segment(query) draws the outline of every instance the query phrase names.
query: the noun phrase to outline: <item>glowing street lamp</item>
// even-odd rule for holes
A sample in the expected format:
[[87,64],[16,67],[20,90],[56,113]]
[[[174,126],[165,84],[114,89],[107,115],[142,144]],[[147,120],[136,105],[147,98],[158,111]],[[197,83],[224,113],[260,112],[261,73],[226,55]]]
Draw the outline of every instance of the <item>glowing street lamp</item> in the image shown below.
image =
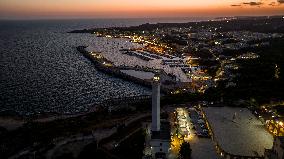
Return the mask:
[[154,76],[153,80],[157,82],[161,79],[160,78],[159,76]]

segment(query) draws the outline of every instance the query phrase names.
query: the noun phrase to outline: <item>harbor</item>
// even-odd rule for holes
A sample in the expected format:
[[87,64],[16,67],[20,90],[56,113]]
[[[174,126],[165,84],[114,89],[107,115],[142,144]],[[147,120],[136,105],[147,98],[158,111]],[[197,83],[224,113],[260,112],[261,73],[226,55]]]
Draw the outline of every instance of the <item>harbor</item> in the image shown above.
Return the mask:
[[102,53],[94,51],[87,51],[87,47],[85,46],[79,46],[78,45],[77,50],[81,53],[87,58],[92,61],[92,62],[96,68],[98,70],[109,75],[117,77],[138,84],[145,86],[150,88],[151,87],[152,77],[153,79],[155,73],[159,72],[161,78],[162,86],[161,84],[161,89],[162,93],[169,94],[173,94],[176,90],[180,89],[186,91],[185,87],[186,83],[177,81],[176,76],[167,73],[162,69],[156,69],[140,66],[138,66],[138,65],[134,67],[130,66],[117,66],[111,61],[105,58]]

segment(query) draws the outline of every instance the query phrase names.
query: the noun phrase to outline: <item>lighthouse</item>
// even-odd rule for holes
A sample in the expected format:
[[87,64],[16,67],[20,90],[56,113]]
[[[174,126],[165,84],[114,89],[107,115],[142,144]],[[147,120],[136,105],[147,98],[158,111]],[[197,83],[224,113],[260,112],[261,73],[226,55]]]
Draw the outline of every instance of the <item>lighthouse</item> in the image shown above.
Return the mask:
[[151,126],[152,132],[156,132],[160,131],[160,85],[161,85],[160,81],[160,77],[158,73],[156,73],[153,78],[152,85],[152,124]]
[[161,82],[162,80],[160,79],[161,75],[161,71],[157,71],[152,80],[152,114],[151,133],[151,137],[150,141],[151,151],[152,158],[168,158],[168,156],[170,149],[171,138],[170,129],[170,123],[166,120],[168,119],[160,119],[160,92]]

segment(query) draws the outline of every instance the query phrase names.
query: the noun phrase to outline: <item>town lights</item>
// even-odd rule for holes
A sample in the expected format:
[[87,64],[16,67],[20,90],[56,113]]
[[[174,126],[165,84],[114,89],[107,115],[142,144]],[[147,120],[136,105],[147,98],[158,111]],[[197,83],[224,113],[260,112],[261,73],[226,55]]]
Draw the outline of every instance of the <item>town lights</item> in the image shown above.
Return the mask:
[[161,79],[157,76],[154,76],[153,80],[155,81],[159,81]]
[[278,123],[280,124],[278,125],[283,126],[283,122],[282,121]]

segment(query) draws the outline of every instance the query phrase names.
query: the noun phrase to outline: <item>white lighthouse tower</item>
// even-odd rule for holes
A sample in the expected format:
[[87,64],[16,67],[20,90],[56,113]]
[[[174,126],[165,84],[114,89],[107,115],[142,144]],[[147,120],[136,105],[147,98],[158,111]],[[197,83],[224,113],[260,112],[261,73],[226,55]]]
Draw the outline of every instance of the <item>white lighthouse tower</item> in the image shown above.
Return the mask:
[[152,124],[151,128],[152,132],[156,132],[160,131],[160,84],[160,78],[158,73],[156,73],[153,79],[152,86]]
[[161,84],[160,73],[162,73],[158,71],[155,75],[152,82],[152,114],[151,133],[151,137],[150,141],[151,153],[153,159],[162,158],[168,158],[168,156],[170,149],[171,136],[170,131],[170,123],[164,119],[160,121],[160,88]]

